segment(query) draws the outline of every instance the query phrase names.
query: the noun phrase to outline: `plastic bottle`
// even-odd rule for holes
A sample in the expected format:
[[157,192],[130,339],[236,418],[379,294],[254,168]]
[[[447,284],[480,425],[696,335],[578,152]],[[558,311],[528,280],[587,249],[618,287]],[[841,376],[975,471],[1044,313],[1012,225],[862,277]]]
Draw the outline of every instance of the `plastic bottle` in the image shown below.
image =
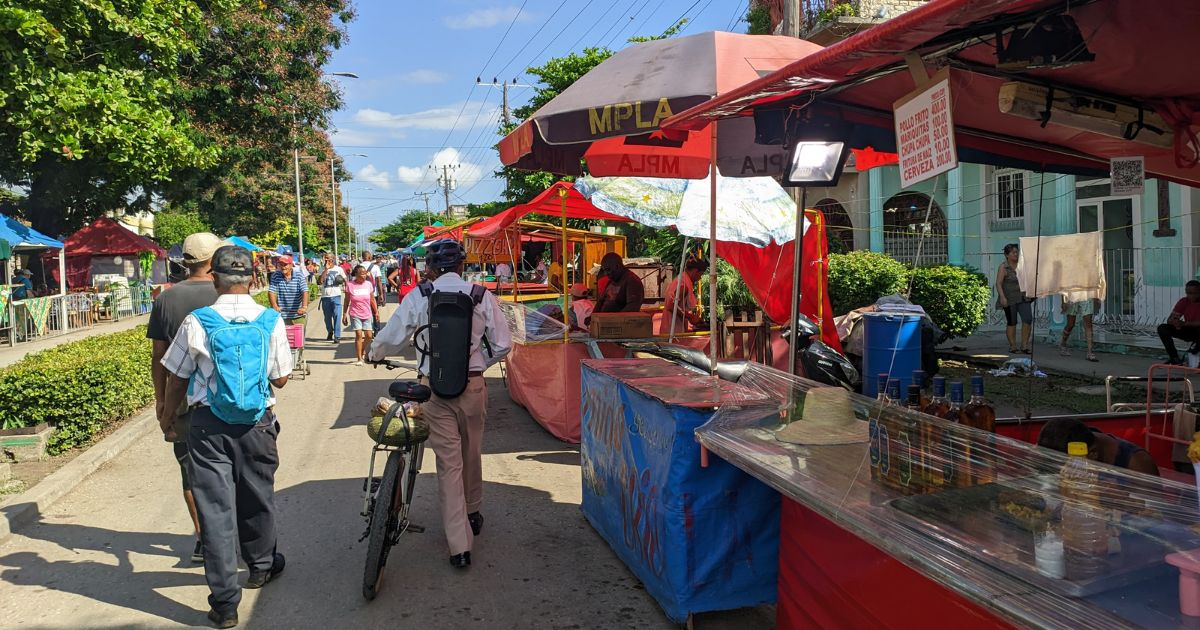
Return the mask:
[[1090,468],[1087,457],[1089,448],[1082,442],[1070,442],[1068,446],[1069,460],[1060,473],[1060,489],[1064,502],[1062,510],[1062,535],[1066,556],[1068,577],[1074,581],[1097,576],[1105,570],[1108,547],[1107,522],[1101,515],[1097,485],[1097,476]]

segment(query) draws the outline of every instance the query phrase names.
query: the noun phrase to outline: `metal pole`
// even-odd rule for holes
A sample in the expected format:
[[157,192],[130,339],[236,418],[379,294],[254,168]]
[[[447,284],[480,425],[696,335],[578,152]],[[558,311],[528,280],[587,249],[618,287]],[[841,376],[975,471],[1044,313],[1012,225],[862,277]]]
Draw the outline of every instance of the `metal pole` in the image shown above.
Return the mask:
[[791,302],[791,340],[789,348],[789,373],[797,376],[797,352],[800,345],[798,341],[798,329],[797,320],[799,313],[803,248],[803,226],[805,218],[805,211],[807,191],[807,187],[802,187],[801,201],[797,210],[797,216],[795,225],[793,271]]
[[330,156],[331,196],[331,200],[333,224],[333,251],[336,262],[338,254],[338,223],[337,219],[338,211],[338,203],[337,190],[334,161],[334,155],[331,151]]
[[711,357],[710,374],[716,376],[718,331],[717,306],[716,288],[717,282],[717,181],[718,174],[717,163],[717,142],[718,124],[715,120],[711,125],[710,190],[709,271],[709,295],[710,351]]
[[566,285],[567,265],[567,229],[566,218],[568,190],[563,186],[558,192],[561,206],[561,220],[560,224],[561,234],[561,250],[560,255],[562,267],[560,281],[563,298],[564,311],[563,309],[564,323],[563,344],[568,343],[570,330],[570,296]]
[[295,184],[297,221],[298,235],[298,255],[302,260],[304,255],[303,238],[303,230],[301,204],[301,196],[299,158],[298,147],[294,147],[294,162]]

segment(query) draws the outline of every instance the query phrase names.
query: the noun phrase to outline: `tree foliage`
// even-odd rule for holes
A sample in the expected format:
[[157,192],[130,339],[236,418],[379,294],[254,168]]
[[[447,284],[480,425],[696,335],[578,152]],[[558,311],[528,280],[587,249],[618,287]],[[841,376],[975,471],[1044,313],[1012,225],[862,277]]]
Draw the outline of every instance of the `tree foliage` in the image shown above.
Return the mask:
[[430,215],[418,210],[409,210],[390,223],[372,232],[369,237],[369,241],[388,251],[406,247],[423,233],[423,228],[429,224]]
[[188,235],[199,232],[211,231],[211,227],[199,213],[194,211],[167,211],[156,214],[154,224],[155,240],[161,245],[168,247],[181,243]]

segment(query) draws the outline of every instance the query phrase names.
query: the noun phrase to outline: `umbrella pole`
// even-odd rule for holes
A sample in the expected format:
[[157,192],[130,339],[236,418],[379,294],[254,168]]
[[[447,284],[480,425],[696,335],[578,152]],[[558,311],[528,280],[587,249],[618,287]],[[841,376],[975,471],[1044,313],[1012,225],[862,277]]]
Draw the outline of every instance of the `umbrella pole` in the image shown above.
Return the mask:
[[717,283],[717,254],[716,250],[717,216],[717,121],[711,124],[710,178],[709,257],[709,311],[710,353],[711,357],[710,368],[710,374],[715,376],[717,364],[718,344],[718,328],[716,287]]
[[807,188],[802,186],[801,199],[796,218],[794,242],[793,278],[791,300],[791,342],[789,346],[789,374],[798,375],[797,368],[797,352],[800,345],[798,341],[797,320],[799,309],[801,286],[801,277],[803,249],[803,228],[807,195]]
[[566,217],[567,209],[566,204],[568,193],[566,188],[560,188],[558,192],[561,204],[561,250],[560,254],[561,262],[561,274],[560,281],[563,300],[563,312],[564,322],[563,343],[569,343],[570,325],[570,298],[565,279],[567,274],[567,230]]

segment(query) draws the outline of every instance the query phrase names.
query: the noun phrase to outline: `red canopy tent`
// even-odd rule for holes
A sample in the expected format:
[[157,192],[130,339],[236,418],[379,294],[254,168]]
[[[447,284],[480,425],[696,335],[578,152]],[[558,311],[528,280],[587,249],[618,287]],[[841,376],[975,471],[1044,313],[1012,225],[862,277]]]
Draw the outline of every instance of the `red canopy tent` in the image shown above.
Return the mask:
[[[82,287],[90,285],[93,272],[104,272],[119,273],[127,277],[140,273],[136,258],[141,252],[152,252],[156,259],[155,277],[159,280],[165,280],[165,260],[168,252],[151,240],[128,230],[111,218],[102,217],[73,234],[64,242],[67,253],[67,285],[71,287]],[[132,257],[134,274],[128,274],[129,265],[122,261],[116,264],[114,257]]]
[[[1162,0],[1144,3],[1113,0],[1075,3],[1066,14],[1074,20],[1094,60],[1069,66],[1018,70],[997,68],[996,34],[1035,23],[1038,19],[1063,12],[1068,4],[1057,0],[933,0],[925,5],[798,60],[781,69],[668,119],[663,127],[696,130],[717,119],[753,113],[764,117],[772,108],[791,115],[810,106],[817,117],[844,122],[855,148],[871,145],[882,152],[895,150],[891,104],[915,88],[904,55],[917,52],[926,63],[949,65],[959,157],[966,161],[1068,173],[1107,176],[1109,158],[1145,155],[1147,176],[1163,178],[1187,185],[1200,185],[1195,125],[1200,125],[1200,67],[1181,59],[1178,52],[1191,49],[1200,23],[1200,4],[1192,0]],[[1089,99],[1100,103],[1131,107],[1146,117],[1159,116],[1163,134],[1133,125],[1128,131],[1138,131],[1133,140],[1069,126],[1052,110],[1046,124],[1001,112],[997,104],[1001,84],[1015,81],[1053,89],[1055,105]]]
[[501,232],[527,215],[534,213],[557,217],[564,215],[564,205],[558,192],[566,190],[565,217],[569,219],[602,220],[628,222],[627,218],[600,210],[574,188],[572,183],[560,181],[554,184],[525,204],[519,204],[480,222],[470,227],[468,231],[471,236],[477,238],[489,238]]

